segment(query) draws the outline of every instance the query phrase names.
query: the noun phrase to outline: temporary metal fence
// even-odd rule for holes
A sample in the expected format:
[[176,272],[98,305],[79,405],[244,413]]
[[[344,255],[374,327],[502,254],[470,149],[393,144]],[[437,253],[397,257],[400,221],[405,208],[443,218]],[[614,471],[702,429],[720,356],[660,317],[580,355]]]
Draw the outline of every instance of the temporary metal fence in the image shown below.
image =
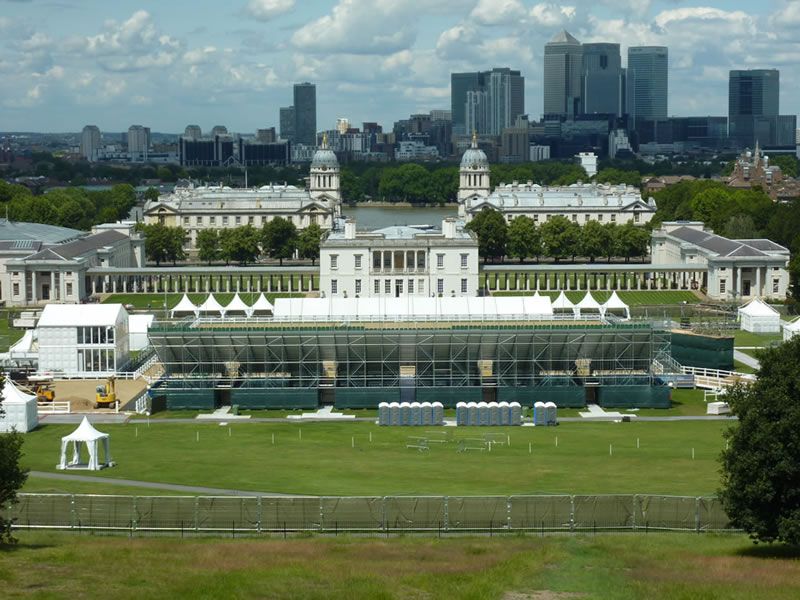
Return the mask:
[[732,531],[729,520],[717,499],[711,496],[695,497],[647,495],[566,495],[326,497],[216,496],[144,496],[37,494],[18,494],[18,503],[6,509],[16,529],[104,530],[234,534],[238,533],[341,532],[385,533],[422,532],[454,533],[463,532],[495,533],[512,532],[627,531],[669,530],[680,531]]

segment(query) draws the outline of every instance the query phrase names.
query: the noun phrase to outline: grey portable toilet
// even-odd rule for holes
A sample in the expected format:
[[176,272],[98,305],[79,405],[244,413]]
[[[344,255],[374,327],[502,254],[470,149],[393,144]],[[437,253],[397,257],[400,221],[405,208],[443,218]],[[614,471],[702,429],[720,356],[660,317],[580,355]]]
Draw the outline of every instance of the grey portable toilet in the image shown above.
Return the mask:
[[500,408],[498,403],[494,402],[489,403],[489,425],[496,426],[501,425],[500,418]]
[[521,407],[520,403],[516,402],[512,402],[510,405],[510,425],[515,425],[517,426],[521,425]]
[[412,424],[411,421],[411,407],[410,403],[404,402],[400,404],[401,420],[401,425],[407,426]]
[[484,402],[480,402],[478,405],[478,425],[483,426],[487,426],[489,421],[489,410],[488,403]]
[[389,404],[385,402],[381,402],[379,405],[379,425],[391,425],[391,413],[389,408]]
[[534,424],[537,426],[545,426],[547,423],[546,407],[544,402],[539,401],[534,404]]
[[390,410],[390,424],[394,426],[401,425],[401,411],[399,402],[393,402],[389,404]]
[[456,422],[457,426],[467,426],[469,419],[467,403],[465,402],[458,402],[456,406]]
[[410,403],[411,411],[411,425],[416,426],[422,425],[421,404],[417,402]]
[[510,404],[507,402],[500,402],[498,406],[499,406],[499,424],[505,426],[511,424]]
[[548,426],[552,426],[557,425],[557,405],[553,402],[548,402],[545,404],[546,416],[546,422]]
[[467,406],[468,408],[468,425],[473,426],[479,425],[479,413],[478,404],[474,402],[470,402]]
[[421,404],[421,425],[433,425],[433,408],[431,402],[425,402]]
[[443,410],[444,412],[443,404],[439,402],[434,402],[432,405],[432,424],[437,425],[444,425],[444,419]]

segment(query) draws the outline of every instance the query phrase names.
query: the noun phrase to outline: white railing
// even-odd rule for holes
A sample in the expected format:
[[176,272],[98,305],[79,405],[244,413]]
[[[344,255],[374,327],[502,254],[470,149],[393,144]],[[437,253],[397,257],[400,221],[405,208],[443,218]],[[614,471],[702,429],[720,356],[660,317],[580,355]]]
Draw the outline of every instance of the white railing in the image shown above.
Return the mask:
[[71,412],[71,405],[70,401],[52,401],[54,402],[42,403],[37,404],[37,412],[40,414],[67,414]]
[[154,352],[151,357],[136,369],[133,373],[133,379],[137,379],[141,376],[154,365],[158,362],[158,355]]
[[694,376],[696,387],[716,389],[731,387],[736,383],[750,384],[756,381],[756,376],[752,374],[748,374],[732,371],[685,366],[682,366],[681,373]]
[[149,414],[149,392],[148,394],[149,388],[145,388],[139,395],[135,397],[135,412],[138,414]]

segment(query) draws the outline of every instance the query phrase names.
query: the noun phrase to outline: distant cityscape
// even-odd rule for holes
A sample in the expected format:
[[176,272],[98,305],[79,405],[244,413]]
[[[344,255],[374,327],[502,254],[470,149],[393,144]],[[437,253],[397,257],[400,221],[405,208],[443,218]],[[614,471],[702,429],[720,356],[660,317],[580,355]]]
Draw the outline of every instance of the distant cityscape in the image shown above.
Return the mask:
[[[152,134],[149,127],[136,124],[123,133],[103,132],[96,124],[86,125],[80,133],[51,143],[73,156],[100,163],[160,163],[194,167],[277,166],[311,162],[315,150],[324,143],[343,161],[425,161],[456,160],[472,143],[473,137],[492,163],[515,163],[566,158],[589,152],[601,158],[651,157],[681,153],[734,153],[758,145],[769,154],[792,154],[800,157],[800,136],[796,115],[779,114],[780,74],[777,69],[730,70],[727,116],[669,116],[669,52],[666,46],[632,46],[627,50],[627,66],[623,67],[619,43],[582,43],[565,30],[555,35],[544,47],[543,115],[537,121],[525,112],[525,78],[522,71],[500,66],[487,71],[450,73],[451,107],[435,109],[395,121],[390,130],[375,122],[363,122],[359,128],[349,117],[341,117],[329,128],[317,127],[317,89],[313,82],[294,83],[291,105],[278,108],[277,125],[257,129],[251,134],[229,132],[225,125],[216,125],[206,132],[197,124],[186,125],[183,134]],[[0,137],[0,165],[13,163],[16,153],[30,149],[23,136]]]

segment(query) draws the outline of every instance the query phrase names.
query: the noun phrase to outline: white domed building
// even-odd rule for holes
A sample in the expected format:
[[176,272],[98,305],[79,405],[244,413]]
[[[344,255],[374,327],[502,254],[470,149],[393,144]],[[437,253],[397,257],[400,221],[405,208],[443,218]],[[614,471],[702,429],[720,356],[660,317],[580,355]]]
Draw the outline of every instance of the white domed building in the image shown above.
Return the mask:
[[144,219],[147,224],[159,223],[169,226],[181,226],[187,231],[187,245],[185,249],[190,254],[196,251],[196,242],[199,232],[209,228],[218,230],[250,225],[259,229],[276,217],[281,217],[293,223],[299,231],[315,223],[325,230],[333,230],[337,218],[341,216],[340,166],[336,157],[323,138],[323,144],[315,153],[311,164],[308,190],[285,184],[273,184],[249,188],[233,188],[222,185],[176,187],[172,193],[162,195],[156,200],[147,201],[144,207]]

